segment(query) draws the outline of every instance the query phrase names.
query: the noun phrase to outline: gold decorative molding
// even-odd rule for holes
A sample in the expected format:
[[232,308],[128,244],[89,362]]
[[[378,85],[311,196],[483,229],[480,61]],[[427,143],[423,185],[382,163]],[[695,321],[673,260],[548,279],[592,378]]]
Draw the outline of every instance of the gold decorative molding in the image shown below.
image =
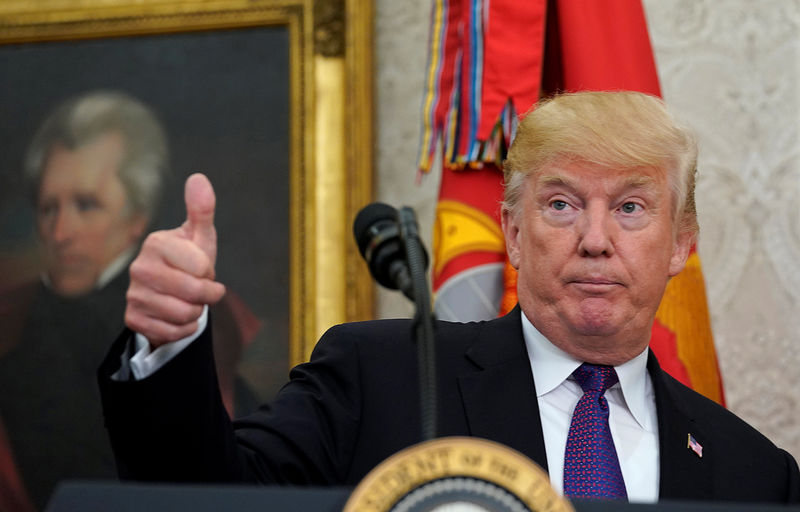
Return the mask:
[[345,4],[344,0],[317,0],[314,5],[315,29],[314,27],[315,43],[315,53],[327,57],[344,57],[345,49],[345,31],[346,27],[345,12]]

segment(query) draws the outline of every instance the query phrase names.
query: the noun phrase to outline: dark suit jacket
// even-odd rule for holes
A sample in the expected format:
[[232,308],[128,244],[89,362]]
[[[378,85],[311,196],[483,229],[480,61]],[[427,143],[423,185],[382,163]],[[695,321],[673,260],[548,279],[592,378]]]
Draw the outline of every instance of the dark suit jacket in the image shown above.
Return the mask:
[[[99,372],[106,421],[122,478],[181,481],[253,481],[288,484],[355,485],[372,468],[392,454],[419,441],[421,433],[415,349],[411,321],[387,320],[342,325],[330,329],[317,344],[310,362],[296,367],[276,399],[250,416],[230,424],[222,409],[213,375],[210,339],[205,334],[153,376],[138,382],[112,382],[108,376],[116,370],[129,333],[120,337]],[[678,383],[662,371],[653,355],[647,364],[654,384],[659,421],[660,499],[721,500],[776,502],[800,501],[800,474],[795,460],[731,413]],[[505,317],[487,322],[464,324],[437,322],[438,430],[440,436],[468,435],[490,439],[516,449],[546,468],[547,464],[537,400],[517,309]],[[689,432],[703,447],[702,459],[686,447]]]

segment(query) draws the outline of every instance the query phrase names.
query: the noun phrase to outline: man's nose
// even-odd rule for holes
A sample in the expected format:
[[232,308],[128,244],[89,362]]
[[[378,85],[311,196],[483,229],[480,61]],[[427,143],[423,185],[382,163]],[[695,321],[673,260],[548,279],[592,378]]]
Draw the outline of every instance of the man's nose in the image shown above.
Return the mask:
[[611,213],[605,207],[589,207],[584,210],[579,221],[579,235],[580,237],[578,249],[582,256],[610,256],[614,253],[613,234],[614,226]]
[[51,235],[54,241],[58,243],[61,243],[70,239],[74,234],[76,227],[76,215],[67,208],[61,208],[54,216],[51,229]]

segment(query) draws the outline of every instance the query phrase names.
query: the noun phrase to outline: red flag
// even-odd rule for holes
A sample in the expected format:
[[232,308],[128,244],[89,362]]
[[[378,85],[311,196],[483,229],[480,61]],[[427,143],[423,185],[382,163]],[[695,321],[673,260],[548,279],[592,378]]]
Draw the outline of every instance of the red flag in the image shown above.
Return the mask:
[[[457,5],[461,13],[460,31],[452,32],[450,37],[458,37],[461,64],[450,83],[459,100],[450,102],[448,111],[436,110],[437,126],[448,126],[448,130],[440,130],[446,150],[434,235],[434,285],[437,313],[444,318],[462,320],[485,319],[516,305],[516,273],[506,264],[499,222],[499,204],[502,197],[500,165],[515,129],[517,115],[525,113],[540,96],[562,91],[593,90],[636,90],[660,96],[659,84],[641,0],[611,0],[603,2],[493,0],[485,4],[479,0],[436,0],[437,10],[453,13],[452,6]],[[685,270],[669,282],[652,330],[651,347],[667,372],[720,404],[725,402],[712,338],[699,257],[694,249]],[[423,157],[433,155],[438,137],[424,137],[420,170],[427,171],[431,162]],[[426,98],[455,97],[447,91],[432,89],[430,80]],[[439,54],[438,61],[448,60]]]
[[659,83],[643,10],[640,0],[614,0],[602,2],[576,2],[572,0],[556,0],[548,25],[547,41],[549,52],[547,57],[555,66],[547,71],[560,75],[548,79],[560,78],[561,89],[570,91],[585,90],[635,90],[660,96]]

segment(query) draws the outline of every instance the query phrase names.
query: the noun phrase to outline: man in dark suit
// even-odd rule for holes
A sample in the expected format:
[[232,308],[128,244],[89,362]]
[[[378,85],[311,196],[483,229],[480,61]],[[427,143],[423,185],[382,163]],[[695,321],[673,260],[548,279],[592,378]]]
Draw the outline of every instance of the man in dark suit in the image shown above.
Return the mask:
[[[575,491],[574,430],[586,397],[582,371],[614,376],[590,405],[605,411],[605,455],[588,466],[614,466],[622,496],[636,502],[671,499],[797,502],[800,498],[800,473],[794,459],[732,414],[666,376],[647,347],[653,318],[668,280],[682,270],[698,231],[693,194],[697,147],[691,135],[676,124],[659,100],[637,92],[565,94],[542,104],[522,120],[505,164],[506,190],[502,216],[509,260],[519,272],[519,305],[511,314],[493,321],[468,324],[436,323],[439,436],[464,435],[488,438],[521,451],[548,470],[553,487],[572,496],[593,496],[591,491]],[[131,329],[120,337],[101,368],[100,377],[106,421],[123,478],[187,481],[250,481],[295,484],[354,484],[387,456],[418,441],[421,429],[417,401],[416,358],[411,322],[401,319],[334,326],[319,342],[309,363],[297,367],[275,401],[233,424],[228,421],[216,392],[206,306],[221,299],[225,288],[214,280],[215,245],[213,189],[204,177],[196,174],[186,182],[187,221],[180,228],[150,236],[132,267],[126,322]],[[588,474],[589,485],[609,477],[601,472]]]

